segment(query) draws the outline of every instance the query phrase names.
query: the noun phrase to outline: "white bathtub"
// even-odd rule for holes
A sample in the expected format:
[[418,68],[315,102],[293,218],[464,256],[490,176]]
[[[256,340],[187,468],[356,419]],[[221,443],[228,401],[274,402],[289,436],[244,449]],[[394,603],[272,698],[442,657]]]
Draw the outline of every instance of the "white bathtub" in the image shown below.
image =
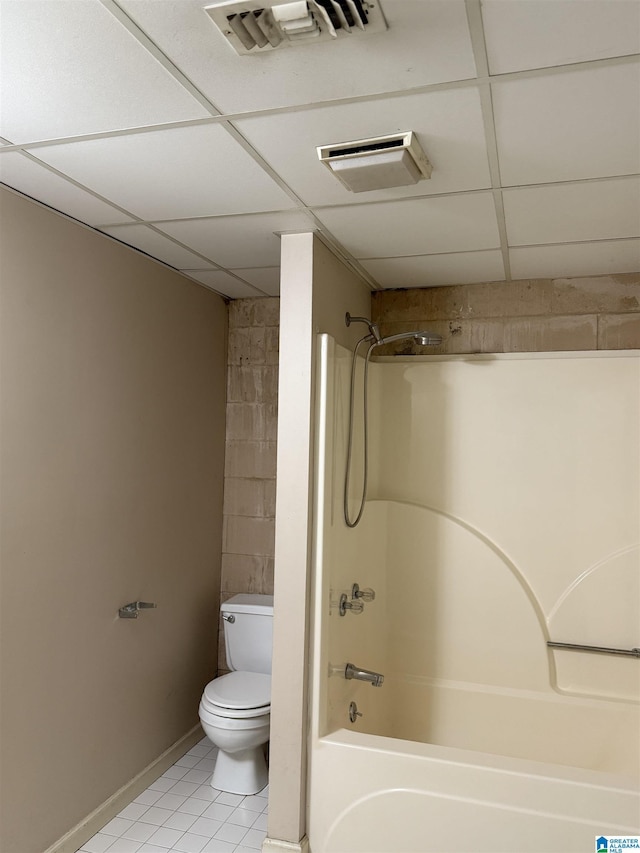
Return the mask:
[[342,729],[314,743],[311,779],[312,806],[310,812],[309,835],[312,853],[506,853],[592,853],[596,836],[640,834],[640,803],[636,786],[620,776],[425,744],[368,735]]
[[[627,647],[638,645],[638,414],[640,407],[638,357],[613,361],[601,356],[491,360],[453,359],[425,364],[426,380],[418,361],[372,367],[372,461],[369,502],[359,527],[348,531],[340,517],[350,355],[325,337],[321,342],[316,465],[316,510],[308,835],[313,853],[592,853],[597,836],[640,836],[640,660],[548,650],[547,640]],[[361,615],[338,616],[336,604],[353,582],[376,589],[376,598]],[[381,689],[344,678],[345,662],[385,673]],[[608,409],[585,421],[584,412],[600,390],[608,395]],[[363,716],[350,724],[346,709],[355,700]],[[600,440],[613,420],[618,430],[615,443]],[[519,432],[526,433],[536,450],[525,454]],[[629,423],[611,415],[621,405],[629,412]]]

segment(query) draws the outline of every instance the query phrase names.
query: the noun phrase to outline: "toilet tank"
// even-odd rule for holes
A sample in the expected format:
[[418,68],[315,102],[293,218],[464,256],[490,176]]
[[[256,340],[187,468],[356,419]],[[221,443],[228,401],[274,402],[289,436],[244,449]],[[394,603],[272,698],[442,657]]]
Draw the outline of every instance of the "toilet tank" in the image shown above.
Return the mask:
[[220,605],[223,618],[227,666],[232,670],[269,674],[272,670],[273,602],[273,596],[256,594],[238,594]]

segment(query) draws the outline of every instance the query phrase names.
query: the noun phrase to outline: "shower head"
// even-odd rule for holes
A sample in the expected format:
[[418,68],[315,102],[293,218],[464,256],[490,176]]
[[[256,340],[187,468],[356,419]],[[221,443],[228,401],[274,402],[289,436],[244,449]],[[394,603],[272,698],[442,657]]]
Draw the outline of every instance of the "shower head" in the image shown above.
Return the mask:
[[423,330],[423,331],[399,333],[399,334],[388,336],[376,341],[372,346],[379,346],[401,340],[408,340],[413,339],[419,346],[436,346],[442,343],[442,336],[430,331]]

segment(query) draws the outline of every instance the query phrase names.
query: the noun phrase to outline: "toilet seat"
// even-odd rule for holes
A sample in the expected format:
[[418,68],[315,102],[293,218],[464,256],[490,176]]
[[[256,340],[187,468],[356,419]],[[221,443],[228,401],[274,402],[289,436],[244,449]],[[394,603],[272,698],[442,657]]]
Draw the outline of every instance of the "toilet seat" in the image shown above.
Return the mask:
[[271,676],[266,674],[234,671],[211,681],[205,688],[201,700],[201,709],[211,714],[232,719],[246,719],[270,714]]

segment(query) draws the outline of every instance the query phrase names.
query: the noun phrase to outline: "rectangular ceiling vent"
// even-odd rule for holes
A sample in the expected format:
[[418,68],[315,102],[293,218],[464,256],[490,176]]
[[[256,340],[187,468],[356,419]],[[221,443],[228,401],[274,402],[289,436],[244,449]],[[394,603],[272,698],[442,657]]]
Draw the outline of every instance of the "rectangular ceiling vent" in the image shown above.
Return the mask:
[[432,167],[413,130],[386,136],[321,146],[317,148],[318,157],[351,192],[360,192],[411,185],[431,177]]
[[228,42],[239,55],[256,54],[279,48],[314,43],[387,30],[387,26],[379,1],[371,2],[367,0],[288,0],[268,7],[258,0],[230,0],[230,2],[218,2],[204,7],[205,11],[222,32]]

